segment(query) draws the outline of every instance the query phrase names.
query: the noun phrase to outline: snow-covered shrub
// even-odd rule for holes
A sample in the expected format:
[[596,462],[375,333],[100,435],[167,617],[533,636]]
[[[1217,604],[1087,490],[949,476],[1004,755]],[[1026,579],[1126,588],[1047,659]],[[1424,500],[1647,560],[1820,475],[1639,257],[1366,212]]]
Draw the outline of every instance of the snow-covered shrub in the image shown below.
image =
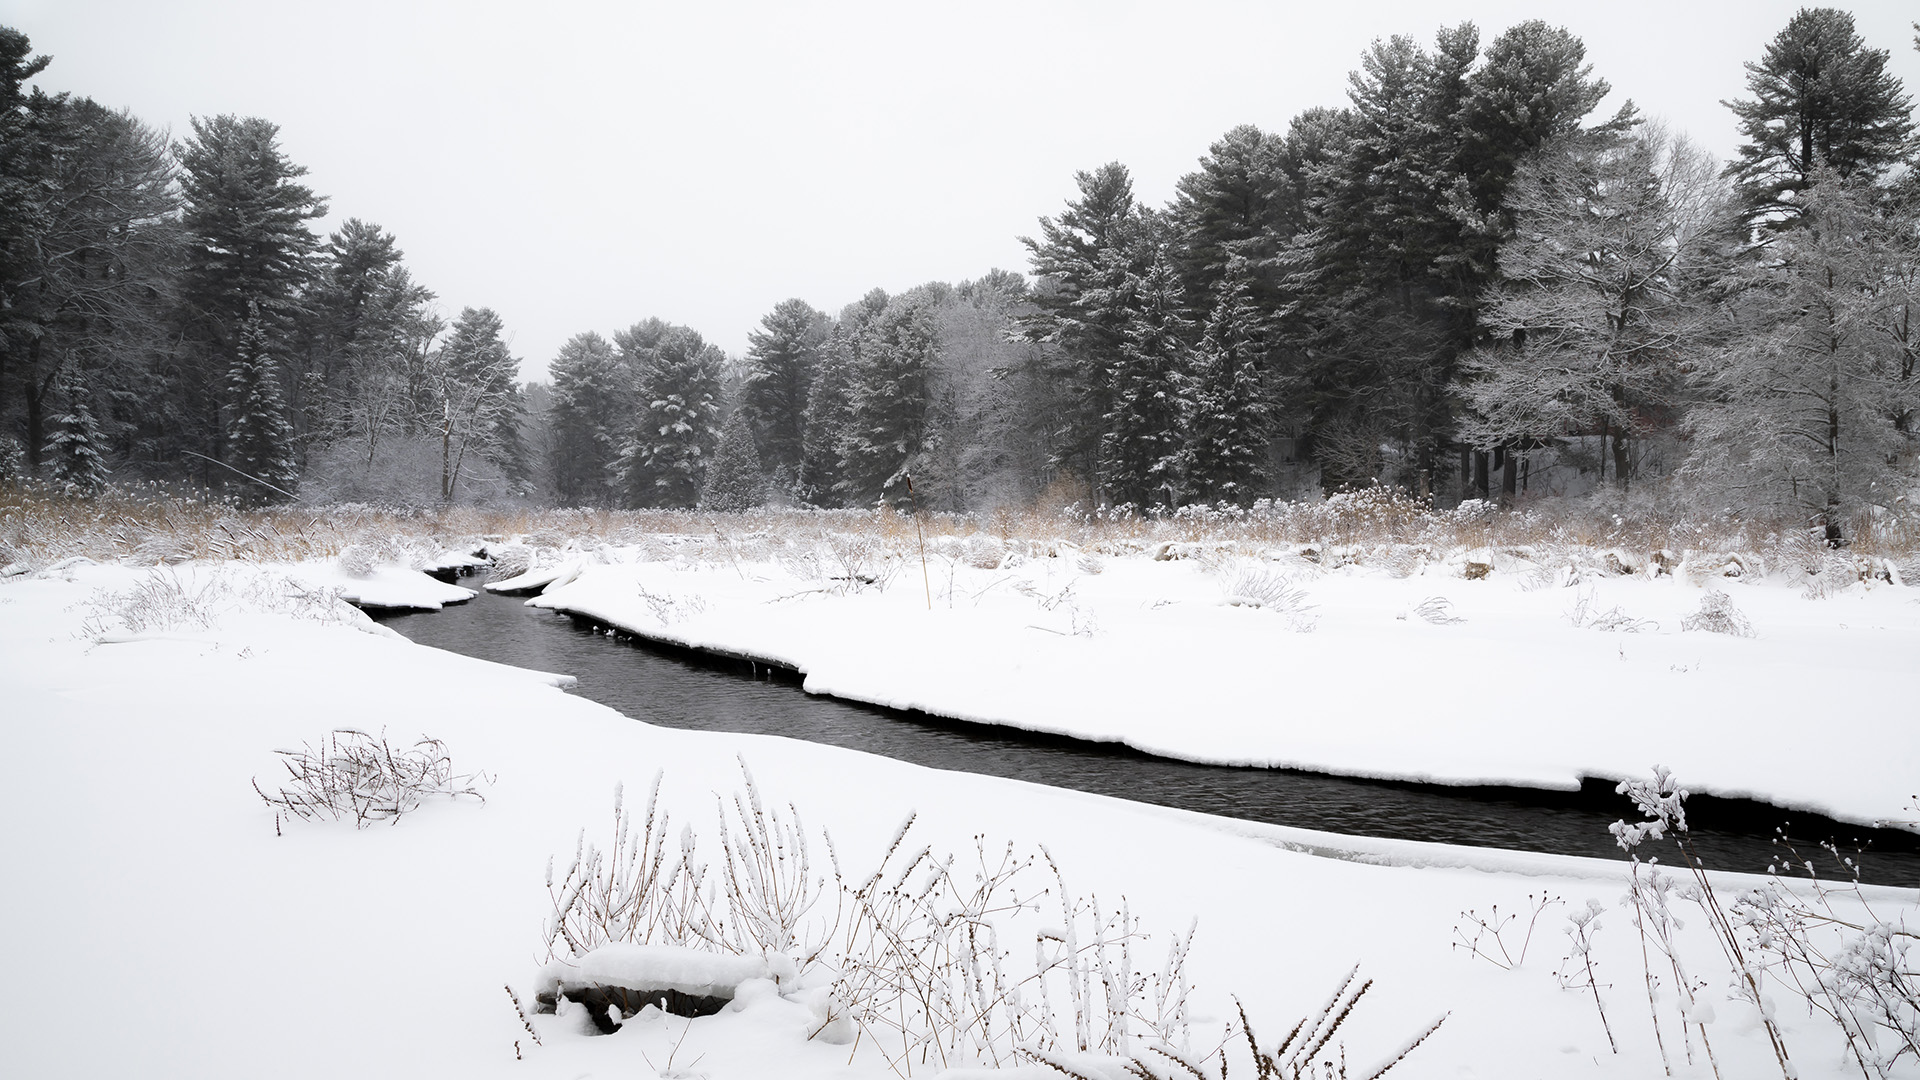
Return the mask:
[[149,537],[139,543],[132,553],[131,561],[138,565],[173,565],[193,560],[197,555],[197,549],[189,539],[175,535],[162,534]]
[[1006,549],[1000,541],[991,536],[980,534],[976,534],[967,538],[966,550],[963,560],[970,567],[989,570],[998,569],[1006,558]]
[[1453,625],[1467,621],[1465,617],[1454,614],[1451,602],[1445,596],[1428,596],[1412,609],[1413,613],[1432,625]]
[[1809,571],[1807,581],[1802,594],[1806,599],[1816,600],[1829,598],[1858,583],[1863,579],[1861,567],[1851,554],[1830,551],[1822,553],[1815,566]]
[[669,865],[666,843],[669,816],[657,806],[661,776],[656,775],[638,833],[625,809],[622,788],[615,788],[612,844],[604,851],[587,841],[584,828],[577,839],[572,862],[556,887],[551,859],[547,867],[546,883],[552,905],[546,932],[548,959],[583,956],[608,943],[684,945],[703,940],[706,867],[694,860],[694,836],[690,828],[681,833],[679,856]]
[[267,794],[256,777],[252,783],[257,794],[275,810],[276,833],[280,831],[283,819],[352,818],[357,829],[380,820],[394,823],[435,796],[483,798],[475,786],[482,774],[455,774],[445,746],[439,739],[421,737],[411,748],[396,750],[383,736],[376,737],[355,729],[336,729],[318,745],[304,744],[298,749],[277,750],[289,775],[278,792]]
[[343,573],[356,578],[363,578],[369,576],[380,562],[379,553],[372,546],[365,544],[351,544],[341,550],[337,558],[337,564]]
[[493,567],[488,581],[502,581],[524,574],[533,568],[534,563],[532,550],[523,544],[513,543],[488,544],[485,552]]
[[1717,589],[1709,589],[1703,596],[1699,610],[1683,618],[1681,625],[1682,631],[1700,631],[1724,634],[1737,637],[1750,638],[1755,636],[1755,630],[1745,615],[1736,609],[1727,593]]
[[1294,575],[1254,561],[1243,559],[1226,549],[1203,550],[1194,557],[1204,571],[1219,582],[1222,592],[1222,603],[1227,606],[1254,608],[1269,611],[1281,617],[1290,630],[1303,633],[1312,631],[1317,624],[1317,616],[1305,590],[1296,585]]
[[[1857,883],[1835,887],[1814,880],[1811,897],[1789,888],[1778,877],[1736,899],[1732,914],[1755,943],[1755,950],[1778,984],[1785,985],[1840,1028],[1861,1071],[1885,1078],[1902,1058],[1920,1062],[1920,959],[1911,951],[1920,933],[1907,911],[1884,917],[1862,894]],[[1840,901],[1851,901],[1861,912],[1843,911]]]
[[84,602],[86,614],[81,627],[87,635],[97,638],[113,633],[116,622],[127,633],[138,634],[183,629],[202,630],[214,627],[222,604],[232,598],[227,580],[218,574],[202,578],[173,571],[154,570],[123,592],[100,590]]
[[1583,591],[1576,595],[1574,606],[1567,616],[1573,628],[1584,628],[1607,632],[1639,633],[1644,630],[1657,631],[1658,623],[1652,620],[1638,619],[1626,613],[1618,605],[1604,612],[1594,610],[1594,593]]

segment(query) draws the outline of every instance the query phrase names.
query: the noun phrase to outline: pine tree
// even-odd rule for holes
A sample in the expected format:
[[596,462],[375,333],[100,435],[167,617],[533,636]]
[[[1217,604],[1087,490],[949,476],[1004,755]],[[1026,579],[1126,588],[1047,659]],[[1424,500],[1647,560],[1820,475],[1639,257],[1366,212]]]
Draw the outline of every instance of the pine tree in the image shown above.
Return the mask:
[[1688,419],[1697,450],[1684,469],[1713,493],[1750,509],[1799,510],[1838,540],[1848,522],[1870,505],[1891,505],[1910,491],[1915,479],[1915,415],[1920,409],[1920,382],[1910,318],[1920,299],[1920,213],[1878,200],[1867,177],[1815,172],[1797,226],[1781,234],[1766,263],[1748,268],[1749,283],[1733,306],[1739,333],[1704,375],[1712,400]]
[[85,383],[75,371],[69,369],[62,372],[56,381],[56,393],[66,408],[54,418],[44,451],[51,478],[68,490],[83,496],[93,495],[106,485],[109,473],[102,452],[104,441],[89,404],[89,395]]
[[742,407],[751,423],[760,459],[782,489],[793,492],[799,484],[805,453],[805,426],[808,395],[830,329],[827,317],[797,298],[782,302],[762,320],[762,329],[749,333],[748,370]]
[[1191,412],[1191,353],[1185,339],[1189,326],[1183,317],[1179,282],[1170,260],[1164,254],[1153,258],[1144,276],[1129,288],[1140,299],[1139,309],[1130,317],[1111,377],[1112,394],[1100,446],[1100,466],[1107,486],[1117,501],[1143,508],[1155,505],[1176,505],[1182,501],[1184,479],[1180,474],[1183,447],[1182,422]]
[[842,445],[850,435],[856,374],[860,363],[860,345],[866,326],[886,308],[891,299],[883,289],[872,289],[859,301],[845,307],[829,333],[819,365],[809,390],[804,437],[804,458],[801,487],[802,498],[815,505],[833,507],[844,505]]
[[290,497],[299,477],[292,449],[293,429],[288,422],[264,319],[256,316],[243,321],[237,329],[235,356],[227,374],[226,387],[229,406],[225,434],[229,465],[239,476],[230,482],[244,503],[259,504]]
[[[1430,482],[1440,442],[1450,425],[1445,391],[1454,355],[1470,335],[1470,316],[1458,300],[1460,261],[1467,247],[1466,224],[1457,210],[1462,198],[1457,115],[1468,94],[1466,76],[1479,47],[1476,29],[1467,25],[1441,31],[1433,54],[1404,36],[1374,42],[1349,80],[1350,109],[1319,176],[1313,227],[1286,258],[1293,265],[1284,335],[1294,357],[1294,404],[1327,487],[1386,479],[1414,488]],[[1392,462],[1377,460],[1382,444],[1396,448]]]
[[1189,499],[1248,505],[1261,494],[1271,411],[1261,370],[1263,316],[1254,301],[1250,267],[1238,259],[1231,261],[1216,291],[1217,297],[1196,355],[1188,404],[1190,411],[1185,423],[1186,441],[1181,460]]
[[1913,153],[1912,102],[1895,76],[1886,70],[1888,51],[1868,48],[1856,32],[1852,15],[1835,8],[1805,8],[1798,11],[1767,47],[1760,61],[1746,63],[1749,98],[1724,103],[1734,112],[1745,141],[1725,173],[1737,182],[1750,224],[1793,220],[1800,212],[1804,194],[1822,166],[1844,179],[1860,173],[1873,178]]
[[640,507],[688,508],[696,505],[710,456],[716,443],[723,354],[690,329],[674,325],[661,334],[637,380],[642,415],[622,454],[619,481],[630,505]]
[[1105,418],[1114,410],[1111,372],[1119,360],[1136,307],[1133,289],[1145,272],[1151,248],[1142,239],[1146,229],[1126,168],[1117,162],[1075,176],[1079,195],[1057,219],[1040,218],[1041,240],[1023,237],[1037,281],[1031,296],[1032,310],[1022,318],[1022,331],[1028,340],[1051,346],[1049,378],[1061,388],[1068,406],[1056,420],[1052,442],[1056,467],[1075,471],[1093,492],[1100,487]]
[[737,406],[722,427],[716,448],[704,479],[700,499],[701,509],[721,512],[739,512],[763,505],[766,500],[766,484],[748,416]]
[[563,346],[551,366],[552,381],[551,428],[552,433],[551,480],[561,505],[612,505],[615,501],[615,473],[631,413],[631,385],[610,343],[595,332],[577,334]]
[[211,119],[193,118],[193,136],[177,145],[185,207],[181,221],[186,237],[182,287],[188,347],[172,388],[174,410],[185,422],[187,439],[206,442],[216,458],[223,458],[213,418],[220,400],[217,378],[241,363],[241,328],[249,321],[262,340],[254,348],[284,363],[295,299],[310,274],[310,257],[318,242],[306,223],[326,213],[326,203],[296,179],[307,171],[286,160],[277,143],[278,126],[262,119],[221,115]]
[[854,372],[847,430],[841,444],[842,471],[841,494],[850,505],[871,504],[875,499],[907,500],[905,481],[919,466],[927,447],[936,347],[933,307],[939,298],[922,287],[894,299],[862,329]]
[[1279,246],[1291,231],[1282,216],[1286,211],[1285,141],[1249,124],[1234,128],[1210,147],[1198,170],[1180,179],[1171,218],[1177,239],[1175,253],[1185,294],[1203,305],[1217,294],[1231,260],[1240,260],[1244,285],[1256,306],[1271,311],[1277,302],[1272,294]]

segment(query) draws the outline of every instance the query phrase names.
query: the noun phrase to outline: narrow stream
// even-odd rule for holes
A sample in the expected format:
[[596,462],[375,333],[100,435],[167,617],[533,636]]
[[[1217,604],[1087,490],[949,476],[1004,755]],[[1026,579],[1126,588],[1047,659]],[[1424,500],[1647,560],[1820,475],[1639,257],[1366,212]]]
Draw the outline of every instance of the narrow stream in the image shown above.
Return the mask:
[[[792,675],[652,645],[505,597],[482,593],[471,602],[430,613],[382,614],[382,622],[419,643],[497,662],[575,675],[578,693],[648,723],[679,728],[773,735],[824,743],[937,768],[1006,777],[1237,818],[1341,833],[1622,859],[1607,826],[1633,811],[1610,783],[1593,781],[1576,793],[1500,787],[1459,788],[1351,779],[1300,771],[1206,766],[1166,760],[1117,747],[853,704],[804,693]],[[1869,829],[1743,800],[1694,796],[1687,802],[1694,843],[1709,867],[1762,873],[1785,853],[1773,843],[1776,828],[1786,827],[1802,857],[1812,857],[1826,879],[1846,876],[1818,844],[1832,838],[1861,865],[1863,881],[1920,887],[1920,837],[1892,830]],[[1678,853],[1661,850],[1662,862],[1674,862]]]

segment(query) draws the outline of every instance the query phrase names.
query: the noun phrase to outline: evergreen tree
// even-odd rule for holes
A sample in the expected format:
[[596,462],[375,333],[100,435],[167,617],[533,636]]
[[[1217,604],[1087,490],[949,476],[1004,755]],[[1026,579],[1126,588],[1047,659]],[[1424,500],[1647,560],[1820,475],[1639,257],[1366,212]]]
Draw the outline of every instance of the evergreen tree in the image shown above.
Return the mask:
[[790,299],[781,303],[762,319],[761,329],[749,333],[748,369],[742,405],[752,428],[761,462],[771,471],[777,485],[788,492],[797,489],[805,454],[805,426],[808,395],[830,329],[827,317],[799,299]]
[[554,489],[562,505],[612,505],[615,501],[615,472],[631,415],[631,385],[611,344],[597,333],[587,332],[571,337],[551,364],[552,383],[550,472]]
[[227,483],[238,491],[243,503],[260,504],[290,497],[299,477],[291,446],[293,436],[278,383],[265,320],[258,316],[244,320],[235,330],[235,355],[227,375],[226,396],[229,404],[225,435],[229,466],[238,476]]
[[[1477,53],[1478,31],[1466,25],[1441,31],[1432,55],[1405,36],[1374,42],[1349,80],[1349,108],[1340,140],[1316,175],[1323,191],[1315,205],[1314,225],[1291,254],[1284,336],[1294,357],[1294,404],[1326,485],[1365,484],[1383,477],[1416,489],[1431,483],[1438,450],[1450,424],[1445,393],[1454,355],[1471,336],[1471,316],[1459,302],[1467,226],[1458,212],[1466,179],[1460,173],[1457,115],[1468,94],[1466,76]],[[1384,444],[1396,448],[1393,461],[1377,460]]]
[[804,435],[804,459],[801,487],[802,497],[816,506],[843,506],[842,444],[849,438],[852,422],[852,406],[860,354],[860,344],[866,327],[891,301],[886,291],[877,288],[869,291],[861,300],[844,308],[830,332],[809,392]]
[[1245,263],[1235,259],[1227,268],[1197,353],[1189,398],[1182,471],[1191,500],[1249,505],[1262,492],[1270,409],[1261,369],[1263,316],[1253,300],[1252,273]]
[[68,490],[84,496],[95,494],[107,483],[108,471],[102,452],[104,441],[89,404],[87,388],[77,372],[70,367],[63,371],[56,383],[56,394],[66,407],[54,418],[44,453],[50,477]]
[[182,222],[186,237],[183,288],[186,348],[178,366],[180,377],[173,383],[174,405],[189,441],[206,443],[215,459],[223,458],[218,426],[210,424],[222,399],[217,379],[240,361],[240,328],[251,321],[264,340],[263,353],[283,362],[296,296],[309,277],[310,257],[318,242],[306,223],[326,213],[325,202],[296,180],[307,170],[288,161],[279,150],[276,125],[262,119],[221,115],[211,119],[193,118],[193,136],[177,145],[185,207]]
[[166,418],[149,391],[157,355],[167,344],[167,305],[178,240],[173,168],[164,136],[122,112],[108,110],[87,99],[61,98],[43,117],[60,135],[41,141],[39,196],[32,213],[36,236],[15,265],[26,274],[25,287],[13,292],[4,314],[21,346],[11,368],[24,409],[24,432],[32,461],[46,440],[45,425],[61,373],[75,365],[85,366],[97,416],[112,435],[123,435]]
[[1185,294],[1203,306],[1215,296],[1232,260],[1240,260],[1243,285],[1259,308],[1270,311],[1277,302],[1272,294],[1279,246],[1291,231],[1283,217],[1288,207],[1284,164],[1285,141],[1249,124],[1234,128],[1210,147],[1198,170],[1180,179],[1170,221],[1177,237],[1175,254]]
[[937,338],[933,310],[941,297],[926,286],[895,298],[861,330],[846,432],[841,444],[842,472],[841,493],[849,505],[871,504],[875,499],[908,500],[904,480],[922,465],[927,450]]
[[1739,333],[1704,375],[1712,399],[1689,419],[1696,451],[1685,470],[1715,494],[1749,508],[1798,509],[1839,540],[1847,523],[1868,507],[1891,505],[1910,491],[1915,479],[1915,416],[1920,407],[1920,373],[1917,369],[1911,317],[1920,299],[1920,213],[1878,199],[1867,177],[1815,172],[1797,226],[1781,234],[1767,262],[1747,268],[1749,282],[1732,307]]
[[1178,505],[1182,500],[1182,421],[1191,413],[1191,359],[1178,279],[1169,259],[1163,255],[1153,258],[1144,276],[1128,290],[1139,298],[1139,307],[1129,319],[1111,378],[1112,391],[1100,446],[1100,469],[1115,500],[1142,508],[1157,505]]
[[744,411],[737,407],[722,426],[717,445],[703,482],[700,499],[700,508],[720,512],[739,512],[763,505],[766,500],[766,486],[760,457],[755,447],[752,428]]
[[1136,306],[1132,290],[1145,272],[1150,248],[1143,242],[1144,218],[1134,200],[1130,177],[1124,165],[1112,162],[1097,170],[1075,174],[1079,195],[1057,219],[1040,218],[1041,239],[1023,238],[1037,282],[1031,295],[1032,309],[1022,318],[1022,331],[1029,340],[1051,346],[1049,379],[1061,388],[1067,406],[1054,421],[1055,466],[1075,471],[1093,492],[1100,487],[1106,419],[1114,410],[1111,374],[1121,355]]
[[[1581,40],[1566,29],[1531,19],[1502,32],[1486,48],[1484,62],[1467,77],[1458,115],[1462,138],[1458,167],[1473,198],[1473,211],[1486,216],[1502,206],[1505,190],[1521,160],[1549,141],[1569,138],[1581,130],[1583,121],[1611,90],[1606,80],[1594,78]],[[1634,122],[1635,111],[1630,102],[1604,127],[1608,133],[1621,134]]]
[[1737,183],[1751,225],[1796,218],[1804,195],[1822,166],[1843,179],[1859,173],[1873,178],[1913,153],[1912,100],[1903,93],[1900,81],[1886,69],[1888,51],[1866,48],[1849,13],[1835,8],[1805,8],[1798,11],[1767,47],[1760,61],[1746,63],[1749,98],[1724,103],[1734,112],[1745,142],[1726,171]]
[[[707,465],[717,439],[717,424],[724,355],[689,328],[674,326],[661,332],[637,378],[642,413],[620,460],[621,486],[631,506],[643,507],[688,508],[697,504]],[[635,352],[647,348],[642,341],[634,340]]]

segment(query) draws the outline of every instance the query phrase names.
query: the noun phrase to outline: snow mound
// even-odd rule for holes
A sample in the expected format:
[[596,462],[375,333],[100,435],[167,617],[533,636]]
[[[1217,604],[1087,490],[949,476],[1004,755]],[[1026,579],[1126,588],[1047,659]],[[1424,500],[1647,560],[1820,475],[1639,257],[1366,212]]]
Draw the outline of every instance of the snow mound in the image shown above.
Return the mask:
[[772,977],[764,959],[706,952],[681,946],[616,943],[600,947],[578,958],[550,960],[540,971],[538,990],[547,993],[568,993],[579,989],[617,987],[644,993],[674,991],[692,996],[731,999],[742,982]]

